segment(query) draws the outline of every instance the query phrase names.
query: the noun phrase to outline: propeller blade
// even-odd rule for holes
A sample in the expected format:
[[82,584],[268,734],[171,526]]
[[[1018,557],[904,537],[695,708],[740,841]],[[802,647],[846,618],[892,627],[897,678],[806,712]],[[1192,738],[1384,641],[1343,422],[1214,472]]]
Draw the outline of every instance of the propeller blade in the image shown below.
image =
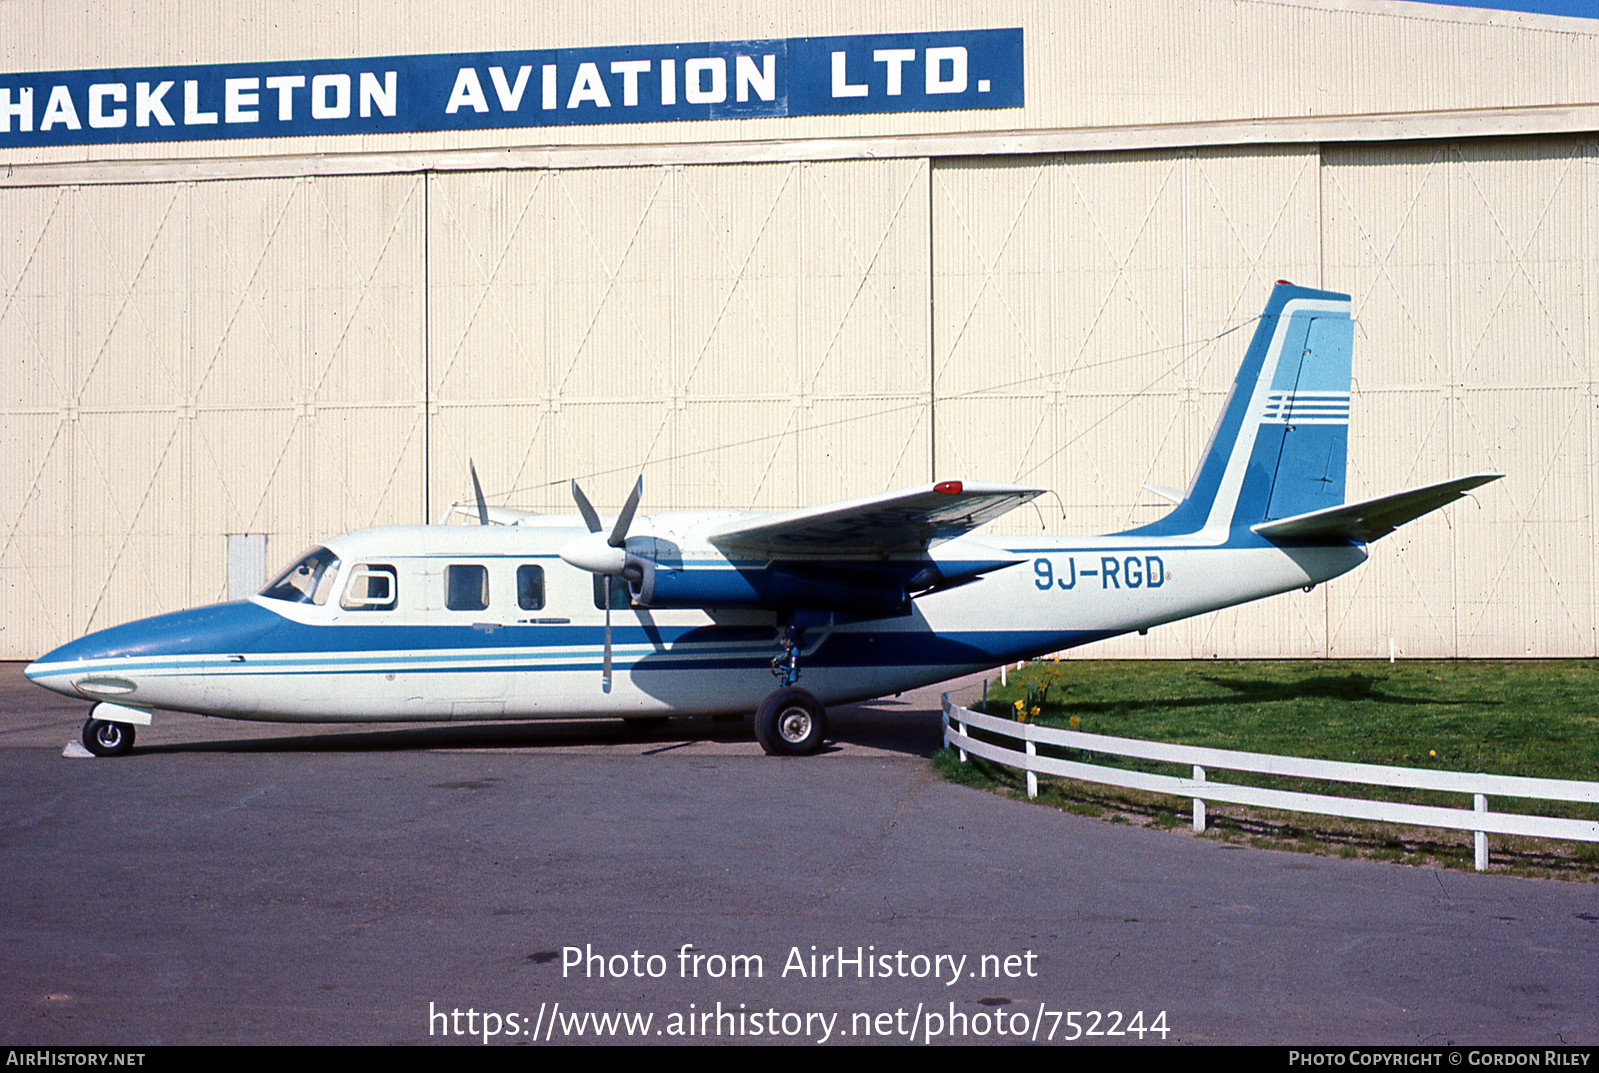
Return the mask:
[[605,619],[604,640],[604,652],[602,674],[602,692],[609,694],[612,687],[612,647],[611,614],[612,579],[611,575],[605,575],[604,580]]
[[601,522],[595,510],[574,479],[571,482],[571,490],[581,515],[590,533],[600,532],[602,528]]
[[622,547],[642,495],[642,475],[640,475],[616,522],[608,542],[613,547]]
[[490,524],[487,506],[473,462],[469,458],[469,470],[473,485],[480,524],[486,526]]

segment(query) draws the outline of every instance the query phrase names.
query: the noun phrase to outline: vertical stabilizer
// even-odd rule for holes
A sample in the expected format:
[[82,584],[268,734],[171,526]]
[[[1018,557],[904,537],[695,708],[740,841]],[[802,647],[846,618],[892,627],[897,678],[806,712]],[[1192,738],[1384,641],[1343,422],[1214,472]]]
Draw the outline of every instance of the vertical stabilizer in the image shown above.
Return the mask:
[[1351,373],[1352,329],[1349,295],[1303,288],[1279,282],[1270,296],[1200,465],[1181,504],[1160,521],[1133,531],[1151,536],[1206,532],[1217,537],[1267,521],[1341,505],[1344,501]]

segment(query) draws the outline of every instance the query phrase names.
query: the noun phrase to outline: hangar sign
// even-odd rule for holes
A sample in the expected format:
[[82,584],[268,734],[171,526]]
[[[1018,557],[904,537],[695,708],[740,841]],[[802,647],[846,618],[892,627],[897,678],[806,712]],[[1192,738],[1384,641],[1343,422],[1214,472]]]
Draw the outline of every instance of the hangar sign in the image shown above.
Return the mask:
[[337,134],[365,134],[693,120],[1011,108],[1023,105],[1022,29],[1007,29],[341,59],[0,74],[0,148]]

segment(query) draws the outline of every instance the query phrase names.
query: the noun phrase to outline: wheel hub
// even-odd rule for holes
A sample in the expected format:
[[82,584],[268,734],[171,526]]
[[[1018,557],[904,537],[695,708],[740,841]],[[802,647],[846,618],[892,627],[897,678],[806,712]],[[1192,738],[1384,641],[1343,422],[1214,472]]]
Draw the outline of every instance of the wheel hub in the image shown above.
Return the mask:
[[787,710],[783,713],[779,721],[779,730],[784,739],[791,743],[798,743],[803,741],[811,731],[811,715],[803,708],[795,707]]

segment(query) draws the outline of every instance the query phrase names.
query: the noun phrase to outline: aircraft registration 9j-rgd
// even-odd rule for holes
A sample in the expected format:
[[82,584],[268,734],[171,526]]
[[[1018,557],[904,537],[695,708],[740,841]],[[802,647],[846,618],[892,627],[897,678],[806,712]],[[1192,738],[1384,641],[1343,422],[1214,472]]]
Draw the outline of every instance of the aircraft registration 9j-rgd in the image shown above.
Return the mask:
[[786,513],[680,512],[638,517],[642,478],[617,518],[606,526],[573,481],[578,516],[541,516],[486,505],[473,473],[478,525],[403,526],[354,531],[312,549],[251,599],[156,616],[90,634],[40,657],[25,674],[46,689],[95,701],[82,738],[99,755],[123,754],[156,708],[230,718],[300,722],[480,720],[755,713],[755,735],[769,754],[807,754],[823,745],[827,706],[871,698],[1328,581],[1359,565],[1376,539],[1500,476],[1477,474],[1354,504],[1344,503],[1352,340],[1349,296],[1280,283],[1274,288],[1190,488],[1163,519],[1121,533],[1089,538],[977,538],[977,528],[1041,494],[1043,489],[950,480],[915,489]]

